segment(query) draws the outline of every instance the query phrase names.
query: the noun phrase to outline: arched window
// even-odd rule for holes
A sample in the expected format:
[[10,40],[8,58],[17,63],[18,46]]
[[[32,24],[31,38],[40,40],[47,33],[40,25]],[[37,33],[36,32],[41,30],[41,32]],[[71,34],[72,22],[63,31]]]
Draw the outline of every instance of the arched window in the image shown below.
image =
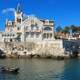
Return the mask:
[[44,30],[53,30],[49,27],[45,27]]
[[35,26],[32,24],[31,26],[31,30],[33,30]]
[[17,30],[20,30],[21,29],[19,25],[17,28]]
[[25,26],[25,30],[28,30],[28,26]]
[[26,37],[30,36],[29,35],[29,32],[26,32]]

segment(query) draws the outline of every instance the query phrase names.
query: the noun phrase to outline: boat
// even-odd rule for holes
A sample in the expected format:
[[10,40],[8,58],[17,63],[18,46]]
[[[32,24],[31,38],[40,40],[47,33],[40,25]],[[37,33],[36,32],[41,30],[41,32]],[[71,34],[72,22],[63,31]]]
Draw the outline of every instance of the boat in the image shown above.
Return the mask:
[[0,59],[2,59],[6,58],[6,55],[4,51],[0,49]]
[[1,72],[8,73],[18,73],[19,69],[20,68],[15,68],[5,67],[1,67]]

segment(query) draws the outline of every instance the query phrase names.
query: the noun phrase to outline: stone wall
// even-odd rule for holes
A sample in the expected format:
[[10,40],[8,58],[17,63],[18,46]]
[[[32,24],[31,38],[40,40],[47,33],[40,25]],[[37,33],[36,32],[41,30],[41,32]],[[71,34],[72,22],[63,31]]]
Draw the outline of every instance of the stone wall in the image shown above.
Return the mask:
[[37,55],[35,56],[48,57],[52,57],[56,56],[54,57],[60,56],[64,56],[63,42],[62,40],[55,40],[53,41],[47,41],[37,42],[33,42],[19,43],[16,42],[12,43],[1,43],[1,46],[0,47],[4,48],[6,52],[6,55],[10,55],[14,54],[22,56],[27,56],[32,55],[30,56],[34,55],[33,56]]

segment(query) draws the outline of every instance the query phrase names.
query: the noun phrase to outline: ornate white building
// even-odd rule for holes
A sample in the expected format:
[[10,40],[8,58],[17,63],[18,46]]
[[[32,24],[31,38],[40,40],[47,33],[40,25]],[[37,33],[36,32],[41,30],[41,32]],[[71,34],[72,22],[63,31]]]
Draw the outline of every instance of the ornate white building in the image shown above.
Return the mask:
[[15,33],[16,34],[15,41],[25,42],[28,41],[41,41],[46,40],[48,41],[51,40],[49,41],[54,40],[54,21],[52,20],[47,20],[49,19],[45,20],[39,19],[36,17],[32,15],[26,17],[25,18],[23,14],[24,14],[21,9],[20,3],[19,5],[18,3],[17,9],[15,11],[15,20],[14,21],[6,20],[6,24],[5,31],[7,33]]

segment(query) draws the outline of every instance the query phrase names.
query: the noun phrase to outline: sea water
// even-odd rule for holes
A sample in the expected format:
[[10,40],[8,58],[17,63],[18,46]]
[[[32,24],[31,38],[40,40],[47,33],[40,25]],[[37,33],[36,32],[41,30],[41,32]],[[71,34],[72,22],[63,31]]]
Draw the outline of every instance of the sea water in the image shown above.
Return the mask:
[[46,59],[0,59],[0,67],[4,66],[13,67],[19,67],[20,69],[18,74],[14,74],[4,73],[0,72],[0,80],[80,80],[80,60],[78,59],[73,59],[58,61],[60,60]]

